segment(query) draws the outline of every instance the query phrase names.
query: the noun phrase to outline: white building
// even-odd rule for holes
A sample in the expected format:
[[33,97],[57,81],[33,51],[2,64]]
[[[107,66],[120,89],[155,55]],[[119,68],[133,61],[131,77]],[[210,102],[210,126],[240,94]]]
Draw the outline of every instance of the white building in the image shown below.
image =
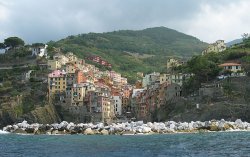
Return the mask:
[[143,77],[142,86],[143,88],[147,87],[147,86],[157,82],[158,80],[159,82],[160,77],[160,73],[153,72],[155,73],[148,74]]
[[43,45],[33,47],[32,50],[32,56],[41,56],[39,57],[47,56],[47,52],[46,48],[49,46],[45,44],[46,45],[41,46]]
[[[229,75],[233,76],[245,76],[246,74],[242,68],[241,64],[235,63],[222,63],[224,64],[220,64],[219,67],[223,68],[223,71],[225,72],[227,71],[232,73]],[[222,77],[224,76],[220,76],[218,77]]]
[[169,84],[175,83],[181,86],[182,86],[184,81],[186,80],[184,79],[189,79],[191,75],[192,74],[190,74],[174,73],[172,74],[161,74],[160,77],[160,84],[166,83],[167,82]]
[[114,105],[114,111],[115,115],[121,115],[122,113],[122,100],[120,96],[113,96],[114,102],[115,100]]

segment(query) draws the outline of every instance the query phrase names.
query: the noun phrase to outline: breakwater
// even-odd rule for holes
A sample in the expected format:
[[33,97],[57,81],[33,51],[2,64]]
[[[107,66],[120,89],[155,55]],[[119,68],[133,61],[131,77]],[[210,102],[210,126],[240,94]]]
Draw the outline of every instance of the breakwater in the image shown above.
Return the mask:
[[39,124],[37,123],[29,124],[25,121],[13,125],[9,125],[3,128],[3,132],[4,131],[12,133],[27,134],[45,134],[49,135],[62,134],[73,134],[96,135],[124,135],[147,134],[156,134],[179,133],[194,133],[198,132],[221,131],[250,131],[250,123],[246,122],[242,122],[242,120],[238,119],[234,122],[223,120],[214,120],[202,122],[198,121],[193,122],[176,122],[172,121],[162,122],[156,122],[152,123],[152,122],[145,123],[142,121],[131,122],[121,123],[113,123],[109,125],[104,125],[104,123],[99,123],[95,124],[91,123],[83,123],[75,124],[71,122],[62,121],[61,123],[47,124]]

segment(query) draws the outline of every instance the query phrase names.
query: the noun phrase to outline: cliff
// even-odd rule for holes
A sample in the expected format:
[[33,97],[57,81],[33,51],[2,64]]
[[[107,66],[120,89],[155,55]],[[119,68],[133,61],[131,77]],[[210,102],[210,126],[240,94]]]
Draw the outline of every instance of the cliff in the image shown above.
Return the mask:
[[21,96],[16,96],[14,97],[1,97],[0,106],[0,127],[6,126],[6,125],[15,123],[23,120],[27,120],[30,123],[40,123],[45,124],[49,123],[49,124],[61,121],[53,105],[46,105],[43,107],[37,107],[33,110],[27,113],[24,113],[23,110],[23,100],[22,102],[23,97]]

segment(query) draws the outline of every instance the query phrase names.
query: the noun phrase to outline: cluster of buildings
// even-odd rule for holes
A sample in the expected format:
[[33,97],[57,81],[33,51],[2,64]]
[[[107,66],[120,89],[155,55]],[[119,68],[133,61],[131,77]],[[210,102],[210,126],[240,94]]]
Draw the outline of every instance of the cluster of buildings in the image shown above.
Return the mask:
[[141,120],[150,121],[155,110],[160,108],[162,105],[166,105],[168,103],[172,103],[177,101],[182,95],[182,86],[183,82],[191,76],[190,74],[174,73],[161,74],[159,73],[153,72],[155,73],[147,74],[142,78],[142,83],[140,84],[137,83],[135,88],[132,93],[130,111],[134,114],[136,118]]
[[112,68],[112,64],[107,61],[103,59],[99,56],[91,55],[93,56],[86,57],[85,59],[92,61],[100,65],[105,66],[111,68]]
[[139,120],[149,120],[152,116],[153,111],[163,105],[168,101],[173,101],[177,99],[181,96],[181,88],[183,81],[189,77],[188,75],[180,73],[162,74],[155,72],[144,76],[140,83],[133,86],[127,83],[127,78],[122,77],[121,74],[111,70],[101,71],[93,65],[85,63],[85,61],[76,57],[73,53],[70,52],[65,54],[57,53],[54,55],[52,60],[48,60],[48,68],[52,71],[48,75],[48,91],[50,100],[57,100],[57,105],[59,105],[72,116],[76,118],[74,121],[89,122],[107,122],[107,123],[119,120],[126,118],[135,118]]
[[90,121],[95,122],[111,122],[128,111],[126,111],[131,96],[132,86],[127,83],[127,78],[122,77],[121,74],[114,71],[101,71],[93,65],[86,64],[84,60],[76,57],[73,53],[69,53],[65,54],[58,53],[53,56],[53,60],[48,60],[48,67],[52,72],[48,74],[48,83],[49,95],[50,99],[56,99],[59,101],[58,105],[60,105],[70,114],[77,118],[75,121],[79,120],[80,121],[86,122]]

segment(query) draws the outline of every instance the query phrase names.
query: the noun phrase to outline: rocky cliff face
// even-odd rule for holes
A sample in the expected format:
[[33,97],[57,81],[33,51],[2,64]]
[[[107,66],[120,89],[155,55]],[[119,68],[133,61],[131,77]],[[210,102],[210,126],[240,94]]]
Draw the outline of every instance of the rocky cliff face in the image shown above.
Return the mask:
[[0,105],[0,127],[6,126],[6,125],[15,123],[21,121],[26,120],[30,123],[38,123],[45,124],[49,123],[49,124],[61,121],[53,105],[46,105],[43,107],[36,107],[35,110],[25,114],[23,112],[22,105],[22,96],[18,96],[16,97],[9,97],[1,98]]
[[39,107],[29,113],[24,115],[19,118],[19,122],[21,120],[26,120],[30,123],[36,123],[45,124],[49,124],[61,121],[53,105],[46,105],[43,107]]

